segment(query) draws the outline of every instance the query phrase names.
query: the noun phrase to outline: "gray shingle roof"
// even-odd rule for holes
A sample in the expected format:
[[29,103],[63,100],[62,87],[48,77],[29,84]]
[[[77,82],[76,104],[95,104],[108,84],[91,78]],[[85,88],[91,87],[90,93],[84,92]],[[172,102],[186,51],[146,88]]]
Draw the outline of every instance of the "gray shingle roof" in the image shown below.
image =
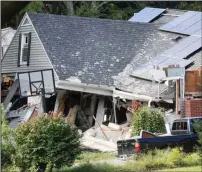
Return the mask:
[[[125,21],[80,17],[33,13],[28,13],[31,20],[42,42],[60,80],[65,80],[74,76],[81,80],[82,83],[105,85],[109,86],[114,84],[113,76],[116,76],[126,68],[126,65],[132,63],[134,67],[145,62],[175,43],[170,40],[174,34],[170,33],[163,33],[158,31],[159,25],[147,23],[137,23]],[[155,44],[152,42],[158,42]]]

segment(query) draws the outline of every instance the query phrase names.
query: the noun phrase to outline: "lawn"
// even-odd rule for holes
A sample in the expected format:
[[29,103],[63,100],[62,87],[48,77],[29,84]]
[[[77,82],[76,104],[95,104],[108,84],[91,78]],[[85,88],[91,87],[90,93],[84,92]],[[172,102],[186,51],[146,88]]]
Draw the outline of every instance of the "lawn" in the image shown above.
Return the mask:
[[174,172],[172,171],[179,172],[201,172],[202,171],[202,167],[200,166],[194,166],[192,167],[187,167],[177,168],[169,169],[159,170],[159,172]]
[[[112,160],[117,160],[115,153],[105,153],[85,152],[79,156],[79,159],[75,161],[75,165],[71,167],[64,166],[59,170],[55,170],[52,172],[140,172],[138,171],[145,172],[151,171],[162,172],[178,171],[185,172],[198,172],[202,171],[200,165],[201,167],[201,160],[199,154],[196,152],[186,154],[181,151],[175,148],[176,149],[154,150],[153,152],[149,152],[145,154],[140,154],[134,157],[128,161],[123,161],[116,163]],[[14,171],[10,167],[9,171],[8,169],[4,170],[5,172],[10,171]],[[101,162],[104,160],[106,162]]]
[[76,163],[80,163],[78,164],[92,162],[92,161],[107,160],[114,159],[116,155],[115,153],[101,152],[83,152],[78,158],[75,162]]

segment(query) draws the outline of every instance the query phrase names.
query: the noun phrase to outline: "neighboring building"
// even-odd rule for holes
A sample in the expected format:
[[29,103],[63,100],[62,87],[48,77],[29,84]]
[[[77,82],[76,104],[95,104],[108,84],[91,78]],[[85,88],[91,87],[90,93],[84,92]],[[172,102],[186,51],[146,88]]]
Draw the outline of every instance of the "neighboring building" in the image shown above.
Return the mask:
[[3,57],[5,53],[13,38],[15,34],[16,30],[13,30],[13,29],[9,27],[10,28],[7,28],[1,29],[1,40],[2,38],[1,42],[1,46],[2,56]]

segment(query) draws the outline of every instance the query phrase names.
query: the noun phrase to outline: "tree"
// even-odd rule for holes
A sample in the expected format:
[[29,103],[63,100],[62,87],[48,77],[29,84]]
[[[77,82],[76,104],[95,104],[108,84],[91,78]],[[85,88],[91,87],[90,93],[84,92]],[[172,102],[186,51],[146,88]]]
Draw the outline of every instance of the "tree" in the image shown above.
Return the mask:
[[145,130],[151,132],[161,133],[165,132],[165,124],[163,114],[159,109],[154,109],[147,107],[142,107],[144,108],[140,108],[137,112],[134,113],[133,124],[133,134],[138,135],[140,135],[139,134],[141,130]]
[[15,154],[13,160],[14,165],[25,171],[52,171],[53,167],[55,168],[59,168],[64,165],[71,166],[81,151],[79,139],[81,139],[76,129],[71,127],[71,125],[65,122],[64,119],[59,118],[55,118],[48,116],[43,115],[30,120],[30,121],[20,125],[16,128],[14,137],[15,143]]

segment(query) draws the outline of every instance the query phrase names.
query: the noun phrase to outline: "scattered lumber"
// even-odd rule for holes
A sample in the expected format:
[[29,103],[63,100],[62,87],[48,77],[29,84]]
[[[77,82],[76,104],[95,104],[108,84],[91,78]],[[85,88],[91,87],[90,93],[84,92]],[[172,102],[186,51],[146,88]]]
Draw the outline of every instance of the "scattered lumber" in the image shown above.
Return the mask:
[[82,139],[81,141],[81,145],[87,148],[88,148],[101,151],[104,152],[112,152],[117,151],[117,144],[109,141],[107,141],[97,138],[90,136],[85,135]]
[[19,82],[17,78],[14,83],[12,85],[10,89],[8,94],[3,103],[4,107],[5,109],[15,94],[19,86]]
[[110,128],[113,130],[120,131],[121,130],[121,126],[117,125],[119,124],[109,123],[108,126]]
[[56,117],[61,117],[63,115],[65,107],[67,97],[68,96],[64,95],[63,96],[60,100],[60,101],[59,105],[58,110],[54,115]]

